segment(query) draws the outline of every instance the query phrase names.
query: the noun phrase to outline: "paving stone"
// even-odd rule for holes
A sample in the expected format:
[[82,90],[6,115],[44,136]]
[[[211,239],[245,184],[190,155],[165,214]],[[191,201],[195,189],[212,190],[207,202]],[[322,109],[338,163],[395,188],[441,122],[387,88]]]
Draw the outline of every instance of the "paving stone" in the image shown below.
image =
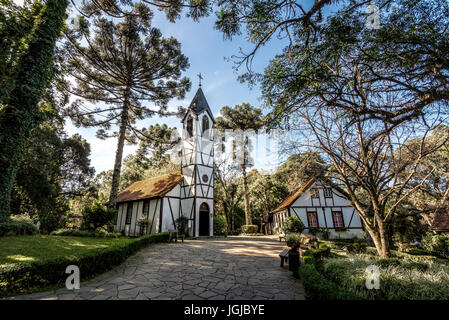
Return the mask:
[[217,295],[215,292],[211,291],[206,291],[200,294],[198,295],[203,298],[208,299]]
[[139,288],[135,288],[133,289],[123,290],[119,291],[118,296],[120,298],[134,298],[140,293],[140,289]]
[[211,239],[187,240],[183,243],[173,244],[155,244],[143,249],[119,266],[87,282],[81,284],[81,289],[74,292],[69,291],[63,288],[57,290],[12,298],[13,299],[97,299],[101,300],[134,299],[144,300],[149,299],[187,299],[191,300],[204,299],[218,300],[289,299],[305,299],[304,289],[300,281],[292,277],[291,273],[285,268],[279,268],[279,259],[278,255],[285,247],[285,243],[279,243],[275,237],[229,237]]
[[119,291],[126,290],[134,288],[136,288],[136,285],[132,284],[122,284],[124,285],[119,285],[118,288]]

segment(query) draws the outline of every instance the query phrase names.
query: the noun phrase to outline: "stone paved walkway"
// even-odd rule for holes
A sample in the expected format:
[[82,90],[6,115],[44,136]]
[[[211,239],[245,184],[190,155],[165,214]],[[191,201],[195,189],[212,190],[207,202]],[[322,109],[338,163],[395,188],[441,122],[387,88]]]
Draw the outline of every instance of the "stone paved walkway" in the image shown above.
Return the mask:
[[144,300],[153,299],[166,300],[175,299],[196,300],[200,299],[209,300],[251,300],[264,299],[277,300],[304,299],[304,290],[299,280],[293,278],[292,273],[288,271],[288,267],[280,268],[279,253],[285,246],[285,242],[280,243],[275,237],[254,237],[256,238],[235,237],[193,240],[187,240],[183,243],[159,244],[151,245],[129,258],[120,266],[87,282],[82,282],[80,290],[72,291],[63,289],[17,297],[12,299],[41,299],[50,300],[61,299],[65,300],[94,299],[139,299]]

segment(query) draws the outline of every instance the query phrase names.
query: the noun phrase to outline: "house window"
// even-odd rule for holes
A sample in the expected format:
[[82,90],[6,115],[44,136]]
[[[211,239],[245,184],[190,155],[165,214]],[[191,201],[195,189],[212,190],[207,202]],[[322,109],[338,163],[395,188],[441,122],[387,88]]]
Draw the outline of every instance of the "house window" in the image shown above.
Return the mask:
[[142,218],[148,218],[149,214],[150,201],[144,201],[142,214]]
[[312,199],[313,198],[319,198],[319,190],[317,188],[312,188],[310,191]]
[[332,212],[334,226],[336,229],[343,228],[344,228],[344,224],[342,212],[334,212],[336,211]]
[[226,141],[224,135],[221,140],[222,140],[221,146],[221,150],[224,154],[225,150],[225,143]]
[[131,202],[129,202],[127,208],[126,219],[125,223],[129,225],[130,223],[131,225],[132,213],[133,207],[133,203]]
[[186,129],[188,136],[189,137],[193,136],[193,120],[189,115],[188,121],[187,119]]
[[325,188],[324,191],[324,197],[327,198],[332,198],[332,188]]
[[204,137],[207,132],[208,132],[209,128],[209,120],[207,116],[205,114],[202,119],[202,136]]
[[315,212],[307,212],[307,214],[308,224],[309,228],[318,228],[318,224],[317,213]]

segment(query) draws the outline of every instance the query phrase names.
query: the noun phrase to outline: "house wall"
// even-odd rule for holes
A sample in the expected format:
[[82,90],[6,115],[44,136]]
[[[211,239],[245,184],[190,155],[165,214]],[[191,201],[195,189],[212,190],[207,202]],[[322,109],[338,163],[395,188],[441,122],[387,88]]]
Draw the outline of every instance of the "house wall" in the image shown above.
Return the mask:
[[[309,232],[309,225],[307,216],[307,212],[316,212],[319,228],[326,228],[330,231],[329,235],[331,239],[349,239],[354,237],[363,238],[363,225],[360,217],[355,208],[351,206],[350,202],[334,189],[332,189],[332,197],[328,198],[324,195],[325,186],[315,183],[312,187],[307,190],[286,209],[278,213],[274,213],[273,220],[273,227],[281,227],[284,219],[288,216],[297,216],[304,224],[306,228],[305,232]],[[345,231],[341,231],[335,228],[332,213],[333,211],[342,212]],[[319,197],[313,199],[311,189],[317,189],[319,193]]]
[[[149,222],[148,229],[148,233],[155,233],[159,232],[160,228],[160,211],[161,199],[157,198],[152,199],[143,200],[121,203],[119,204],[117,221],[115,229],[120,232],[124,231],[125,235],[130,236],[140,236],[140,227],[137,222],[141,218],[143,213],[144,201],[148,201],[149,205],[148,222]],[[126,217],[128,206],[132,203],[133,207],[131,219],[130,223],[126,225]]]
[[162,208],[162,228],[161,232],[167,232],[171,229],[176,229],[176,221],[180,215],[180,185],[178,185],[168,193],[162,199],[163,203]]

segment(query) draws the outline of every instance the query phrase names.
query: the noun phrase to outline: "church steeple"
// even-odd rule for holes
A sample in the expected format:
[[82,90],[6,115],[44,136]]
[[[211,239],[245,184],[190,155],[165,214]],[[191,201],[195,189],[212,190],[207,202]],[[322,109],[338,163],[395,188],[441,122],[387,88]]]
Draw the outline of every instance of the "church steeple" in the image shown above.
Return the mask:
[[192,114],[192,113],[196,116],[197,116],[203,112],[207,112],[212,121],[215,123],[215,119],[214,118],[211,110],[206,99],[202,90],[201,87],[199,87],[184,117],[181,122],[184,123],[185,120],[188,114]]
[[214,181],[213,177],[214,161],[214,126],[215,120],[201,87],[197,91],[183,119],[182,152],[181,170],[183,175],[183,181],[181,185],[181,211],[183,216],[188,218],[191,222],[191,227],[190,231],[192,236],[213,235],[213,202]]

